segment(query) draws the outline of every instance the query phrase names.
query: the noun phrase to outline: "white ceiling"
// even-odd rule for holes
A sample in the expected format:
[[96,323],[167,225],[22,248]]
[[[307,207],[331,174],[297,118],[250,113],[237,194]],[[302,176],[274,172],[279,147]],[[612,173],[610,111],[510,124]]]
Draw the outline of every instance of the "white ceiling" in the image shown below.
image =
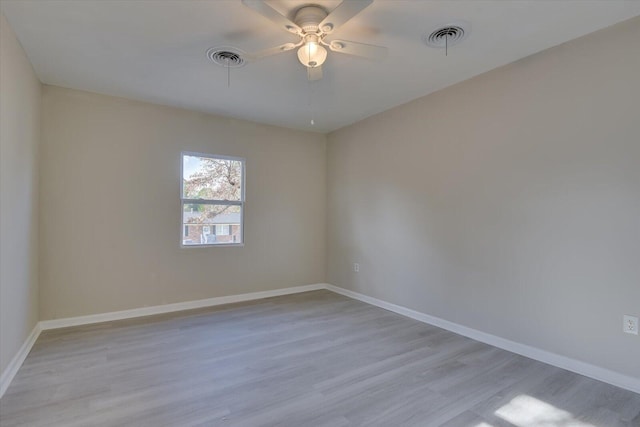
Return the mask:
[[[227,87],[227,70],[208,61],[204,52],[211,46],[228,45],[250,52],[297,40],[236,0],[197,1],[193,0],[1,0],[2,11],[12,26],[43,83],[154,102],[297,129],[328,132],[518,59],[640,14],[640,1],[603,0],[507,1],[469,0],[465,1],[378,0],[329,37],[387,46],[390,52],[385,60],[377,62],[329,52],[322,80],[310,84],[294,50],[231,70],[231,86]],[[450,49],[448,55],[423,45],[420,35],[455,20],[471,22],[471,34],[463,43]],[[270,5],[288,15],[307,0],[271,0]],[[339,4],[338,0],[314,1],[330,11]],[[315,126],[309,124],[313,114]]]

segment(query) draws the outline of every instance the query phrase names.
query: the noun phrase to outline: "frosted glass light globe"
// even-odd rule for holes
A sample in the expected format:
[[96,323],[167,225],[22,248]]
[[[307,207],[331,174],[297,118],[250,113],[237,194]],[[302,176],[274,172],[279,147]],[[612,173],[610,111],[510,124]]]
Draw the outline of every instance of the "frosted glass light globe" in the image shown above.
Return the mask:
[[310,41],[300,47],[297,53],[299,59],[301,63],[307,67],[314,68],[320,66],[325,62],[327,55],[327,50],[321,45],[314,41]]

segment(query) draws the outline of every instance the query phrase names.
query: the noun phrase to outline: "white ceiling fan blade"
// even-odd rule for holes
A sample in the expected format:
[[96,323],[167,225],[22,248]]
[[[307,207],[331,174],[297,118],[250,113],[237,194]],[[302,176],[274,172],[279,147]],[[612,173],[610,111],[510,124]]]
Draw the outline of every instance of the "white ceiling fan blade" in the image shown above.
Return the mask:
[[247,53],[245,57],[250,61],[254,61],[259,60],[265,57],[273,55],[295,49],[296,47],[301,45],[303,43],[285,43],[285,44],[270,48],[260,51],[248,54]]
[[374,0],[343,0],[343,2],[334,9],[319,25],[320,30],[326,34],[328,34],[334,31],[372,3]]
[[380,60],[385,58],[387,54],[387,48],[385,47],[343,40],[334,40],[328,43],[330,49],[334,52],[347,54],[371,59]]
[[242,0],[242,3],[246,6],[252,9],[273,22],[286,31],[296,34],[301,34],[302,30],[299,26],[281,14],[270,6],[263,0]]
[[308,79],[310,81],[316,81],[322,79],[323,75],[322,69],[321,65],[316,67],[307,67]]

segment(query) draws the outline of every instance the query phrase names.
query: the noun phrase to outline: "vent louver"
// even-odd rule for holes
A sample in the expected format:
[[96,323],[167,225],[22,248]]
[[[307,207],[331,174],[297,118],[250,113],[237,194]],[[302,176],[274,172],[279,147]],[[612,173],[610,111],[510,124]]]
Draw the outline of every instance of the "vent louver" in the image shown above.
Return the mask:
[[464,24],[452,24],[450,25],[442,26],[428,34],[423,35],[422,39],[425,44],[431,47],[440,48],[450,47],[459,43],[466,38],[469,32],[467,28],[466,30]]
[[246,64],[246,60],[243,57],[243,53],[239,50],[234,49],[226,47],[222,48],[216,48],[214,47],[207,50],[207,57],[214,63],[220,66],[227,68],[238,68],[243,66]]

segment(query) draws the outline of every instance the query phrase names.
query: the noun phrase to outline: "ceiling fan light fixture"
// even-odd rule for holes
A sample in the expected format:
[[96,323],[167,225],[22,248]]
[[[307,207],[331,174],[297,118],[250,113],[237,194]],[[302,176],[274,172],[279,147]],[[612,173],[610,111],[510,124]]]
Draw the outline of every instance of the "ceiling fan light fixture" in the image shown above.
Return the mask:
[[321,66],[325,62],[327,55],[327,50],[321,45],[316,41],[307,41],[304,45],[299,48],[297,53],[299,61],[306,67],[313,68]]
[[[297,55],[300,63],[306,67],[308,81],[320,80],[323,74],[322,65],[326,60],[329,50],[354,56],[379,60],[386,56],[387,48],[358,42],[334,40],[330,42],[326,41],[326,37],[373,3],[374,0],[343,0],[330,12],[323,6],[315,4],[304,4],[286,16],[269,4],[273,0],[240,0],[243,4],[274,23],[280,28],[296,34],[299,38],[297,43],[289,43],[255,52],[246,56],[247,60],[252,61],[290,50],[297,49]],[[294,19],[289,19],[292,14]]]

